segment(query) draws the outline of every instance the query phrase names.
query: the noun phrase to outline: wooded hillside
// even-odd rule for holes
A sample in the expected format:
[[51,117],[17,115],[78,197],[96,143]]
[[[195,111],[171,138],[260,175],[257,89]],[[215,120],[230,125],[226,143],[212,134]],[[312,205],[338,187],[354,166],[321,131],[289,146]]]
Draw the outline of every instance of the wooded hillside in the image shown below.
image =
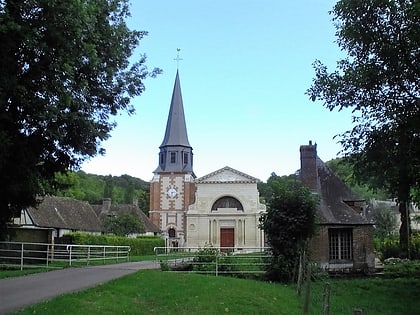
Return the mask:
[[108,176],[89,174],[82,171],[74,172],[69,171],[65,174],[56,174],[56,180],[57,184],[56,191],[56,195],[74,198],[80,200],[88,201],[91,204],[101,204],[104,198],[111,198],[113,204],[132,204],[135,200],[138,204],[140,209],[147,213],[149,208],[149,183],[140,179],[128,175],[114,176],[108,175]]

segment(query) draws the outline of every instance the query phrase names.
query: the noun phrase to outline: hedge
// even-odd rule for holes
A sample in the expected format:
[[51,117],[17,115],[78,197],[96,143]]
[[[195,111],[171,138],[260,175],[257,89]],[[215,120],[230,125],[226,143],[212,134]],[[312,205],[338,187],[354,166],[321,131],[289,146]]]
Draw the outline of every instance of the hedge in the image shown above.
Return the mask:
[[97,235],[82,233],[72,233],[65,236],[71,237],[70,243],[77,245],[95,245],[130,246],[131,250],[130,255],[136,256],[145,255],[150,255],[154,254],[154,247],[161,247],[165,246],[165,242],[161,237],[157,236],[140,236],[136,238],[129,238],[111,235]]

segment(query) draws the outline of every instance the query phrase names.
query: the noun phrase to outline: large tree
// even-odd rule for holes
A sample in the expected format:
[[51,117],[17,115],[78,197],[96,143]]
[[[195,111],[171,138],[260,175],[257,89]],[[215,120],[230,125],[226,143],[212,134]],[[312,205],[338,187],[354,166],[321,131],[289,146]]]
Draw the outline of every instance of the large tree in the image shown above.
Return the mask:
[[273,173],[267,181],[267,185],[269,186],[272,193],[267,203],[267,213],[262,216],[260,220],[260,225],[264,232],[272,253],[272,259],[267,271],[267,277],[271,280],[275,281],[288,282],[292,280],[294,272],[299,261],[299,257],[307,247],[309,239],[314,235],[316,226],[315,221],[317,202],[309,190],[300,183],[296,177],[290,176],[279,177]]
[[4,228],[11,217],[24,207],[35,204],[38,198],[47,192],[55,172],[77,168],[84,159],[103,152],[99,144],[108,137],[115,124],[110,118],[121,111],[135,112],[129,99],[144,92],[144,78],[157,74],[160,70],[147,71],[144,55],[137,56],[136,61],[130,64],[129,59],[146,32],[130,30],[125,23],[129,10],[127,0],[33,0],[29,1],[13,0],[1,0],[0,6],[0,142],[2,146],[0,153],[0,228]]
[[343,0],[337,2],[331,13],[337,30],[337,42],[340,48],[347,53],[347,57],[337,62],[337,69],[330,73],[320,61],[314,62],[315,76],[312,86],[307,92],[312,100],[321,100],[329,110],[352,108],[354,127],[340,136],[343,150],[353,163],[356,177],[365,181],[375,188],[383,188],[398,200],[401,217],[400,244],[403,251],[407,253],[409,240],[409,221],[407,205],[413,198],[413,193],[420,186],[420,55],[420,3],[416,0]]

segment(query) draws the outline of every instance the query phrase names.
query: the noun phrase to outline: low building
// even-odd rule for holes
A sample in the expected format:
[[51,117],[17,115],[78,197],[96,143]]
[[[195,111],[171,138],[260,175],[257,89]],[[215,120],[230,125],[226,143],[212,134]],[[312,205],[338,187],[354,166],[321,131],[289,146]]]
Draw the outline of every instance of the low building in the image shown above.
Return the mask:
[[375,259],[373,239],[374,224],[365,217],[367,205],[365,201],[353,193],[325,164],[317,155],[317,145],[309,141],[309,145],[300,146],[301,163],[300,176],[303,184],[309,188],[319,199],[319,204],[317,212],[318,233],[311,241],[311,258],[327,271],[370,271],[375,269]]
[[138,217],[143,224],[144,230],[143,232],[129,235],[129,237],[135,237],[140,235],[149,236],[154,236],[160,234],[160,230],[154,225],[143,211],[139,208],[136,200],[134,200],[132,204],[112,204],[112,200],[109,198],[104,198],[102,204],[96,205],[92,205],[93,208],[98,217],[101,222],[102,226],[105,224],[106,218],[111,217],[126,215],[130,215],[136,217]]
[[52,238],[60,237],[70,232],[80,232],[96,234],[101,234],[102,230],[102,225],[93,209],[88,202],[82,201],[67,197],[45,196],[40,204],[36,207],[31,207],[22,210],[20,218],[14,220],[15,225],[25,228],[52,229]]

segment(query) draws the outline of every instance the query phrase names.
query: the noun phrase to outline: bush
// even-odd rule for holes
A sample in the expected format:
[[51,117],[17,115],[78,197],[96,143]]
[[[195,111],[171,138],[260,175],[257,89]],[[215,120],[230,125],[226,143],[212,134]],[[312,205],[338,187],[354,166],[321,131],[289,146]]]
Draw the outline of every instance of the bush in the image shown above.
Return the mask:
[[[399,258],[406,258],[401,251],[399,244],[399,238],[388,237],[383,239],[375,238],[374,242],[375,248],[381,259],[383,260],[394,257]],[[410,238],[410,259],[420,259],[420,233],[414,233]]]
[[155,236],[143,236],[135,238],[129,238],[111,235],[97,235],[82,233],[72,233],[68,235],[71,237],[71,243],[81,245],[101,245],[124,246],[130,246],[131,250],[130,254],[134,256],[146,255],[150,255],[154,254],[154,247],[160,247],[164,246],[164,241],[161,237]]

